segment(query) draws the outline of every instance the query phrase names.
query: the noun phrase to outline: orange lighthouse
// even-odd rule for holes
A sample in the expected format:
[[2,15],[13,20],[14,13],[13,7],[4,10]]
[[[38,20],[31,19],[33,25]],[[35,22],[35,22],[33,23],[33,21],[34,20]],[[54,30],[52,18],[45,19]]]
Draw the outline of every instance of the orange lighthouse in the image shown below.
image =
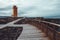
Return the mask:
[[15,6],[13,6],[13,15],[11,16],[16,17],[17,17],[18,13],[17,12],[17,7]]

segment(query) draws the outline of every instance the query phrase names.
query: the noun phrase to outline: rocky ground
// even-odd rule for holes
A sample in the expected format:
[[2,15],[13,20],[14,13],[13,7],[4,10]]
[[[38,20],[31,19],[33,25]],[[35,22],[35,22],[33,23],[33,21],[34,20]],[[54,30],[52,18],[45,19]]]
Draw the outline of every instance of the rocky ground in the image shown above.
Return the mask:
[[[14,21],[10,22],[9,23],[0,25],[0,29],[4,29],[3,28],[8,26],[9,27],[23,27],[23,30],[21,34],[18,38],[17,40],[49,40],[47,36],[46,38],[45,35],[42,31],[41,33],[41,30],[38,30],[35,26],[28,24],[13,24],[23,19],[22,17],[22,19],[18,19]],[[10,38],[9,40],[11,40]],[[15,40],[16,40],[16,39],[15,38]]]

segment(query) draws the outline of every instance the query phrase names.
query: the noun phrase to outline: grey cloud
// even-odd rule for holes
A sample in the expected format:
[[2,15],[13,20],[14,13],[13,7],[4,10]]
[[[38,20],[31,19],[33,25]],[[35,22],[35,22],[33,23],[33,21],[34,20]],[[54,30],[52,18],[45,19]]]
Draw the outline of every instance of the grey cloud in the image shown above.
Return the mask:
[[8,7],[0,8],[0,12],[1,11],[11,10],[12,8],[12,6],[6,6]]
[[18,12],[19,14],[20,15],[25,14],[29,11],[36,10],[36,8],[32,6],[32,7],[25,8],[17,11],[20,11]]

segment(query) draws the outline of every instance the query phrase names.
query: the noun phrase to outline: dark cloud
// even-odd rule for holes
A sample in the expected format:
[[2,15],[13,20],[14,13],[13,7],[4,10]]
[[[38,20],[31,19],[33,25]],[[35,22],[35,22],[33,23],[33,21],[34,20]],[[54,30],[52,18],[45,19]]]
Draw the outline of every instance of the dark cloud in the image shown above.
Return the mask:
[[12,8],[12,6],[6,6],[8,7],[0,8],[0,12],[1,11],[11,10]]

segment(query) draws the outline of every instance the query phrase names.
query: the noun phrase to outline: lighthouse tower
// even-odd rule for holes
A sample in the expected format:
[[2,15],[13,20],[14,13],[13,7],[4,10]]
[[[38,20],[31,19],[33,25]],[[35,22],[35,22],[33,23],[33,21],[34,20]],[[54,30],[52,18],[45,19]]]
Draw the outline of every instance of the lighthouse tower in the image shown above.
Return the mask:
[[16,17],[17,17],[18,13],[17,12],[17,6],[13,6],[13,15],[11,16]]

